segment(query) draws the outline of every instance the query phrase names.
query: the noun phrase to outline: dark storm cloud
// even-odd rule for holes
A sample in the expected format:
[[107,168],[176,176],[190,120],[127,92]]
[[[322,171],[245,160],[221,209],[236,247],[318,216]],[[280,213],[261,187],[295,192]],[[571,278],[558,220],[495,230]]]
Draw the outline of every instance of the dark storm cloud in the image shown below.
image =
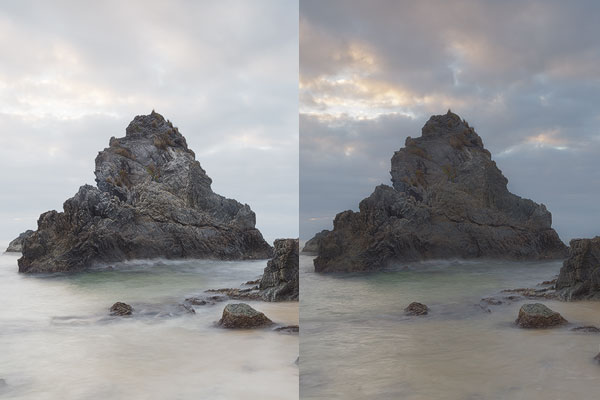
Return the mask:
[[172,2],[157,1],[53,2],[3,2],[0,6],[0,45],[5,56],[0,66],[0,123],[2,127],[0,153],[0,182],[4,188],[0,196],[1,240],[8,240],[24,229],[34,227],[39,214],[49,209],[61,209],[63,201],[74,194],[81,183],[94,183],[93,161],[98,151],[107,146],[110,137],[124,135],[125,127],[135,115],[146,114],[155,109],[178,126],[211,179],[216,192],[249,204],[257,214],[257,224],[269,241],[276,237],[297,235],[298,184],[297,87],[298,63],[298,8],[294,1],[230,1],[198,2],[181,0]]
[[[389,183],[389,161],[394,151],[403,146],[406,136],[420,136],[420,128],[430,115],[444,113],[450,108],[473,124],[510,182],[508,187],[518,194],[546,204],[554,214],[554,225],[563,239],[600,234],[600,173],[595,165],[600,154],[600,68],[600,29],[596,22],[600,16],[600,8],[595,2],[521,1],[373,1],[302,1],[300,5],[301,213],[301,234],[304,238],[329,225],[335,213],[349,208],[356,209],[360,200],[371,192],[377,183]],[[349,142],[355,150],[350,153],[342,151]]]

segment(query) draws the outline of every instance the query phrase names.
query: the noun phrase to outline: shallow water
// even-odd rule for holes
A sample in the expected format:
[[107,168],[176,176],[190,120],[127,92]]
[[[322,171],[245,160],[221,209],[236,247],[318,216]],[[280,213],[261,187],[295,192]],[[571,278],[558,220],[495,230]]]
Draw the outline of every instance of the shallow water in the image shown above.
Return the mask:
[[[120,264],[112,270],[106,268],[78,274],[47,276],[18,275],[15,254],[0,255],[0,377],[7,383],[0,388],[0,397],[10,399],[228,399],[236,398],[298,399],[298,367],[294,364],[298,354],[298,336],[274,332],[270,329],[233,331],[221,329],[214,326],[227,302],[195,307],[196,314],[177,314],[177,304],[189,295],[201,295],[206,288],[237,287],[244,282],[259,277],[267,261],[232,262],[212,261],[149,261]],[[276,323],[286,325],[298,323],[298,302],[270,303],[247,301],[255,308],[262,311]],[[139,315],[131,318],[108,317],[108,309],[115,301],[122,301],[132,305]]]
[[[301,256],[301,331],[300,389],[301,399],[462,399],[595,399],[600,389],[600,366],[592,360],[600,350],[600,334],[571,332],[570,328],[580,325],[600,325],[600,302],[565,303],[556,301],[536,300],[561,313],[571,324],[567,327],[548,330],[525,330],[515,327],[514,322],[523,301],[497,306],[489,306],[490,314],[479,306],[479,300],[507,288],[531,287],[556,275],[562,262],[524,263],[494,262],[432,262],[400,266],[396,269],[375,273],[322,275],[313,272],[312,257]],[[423,302],[431,308],[429,315],[424,317],[405,317],[402,309],[413,301]]]

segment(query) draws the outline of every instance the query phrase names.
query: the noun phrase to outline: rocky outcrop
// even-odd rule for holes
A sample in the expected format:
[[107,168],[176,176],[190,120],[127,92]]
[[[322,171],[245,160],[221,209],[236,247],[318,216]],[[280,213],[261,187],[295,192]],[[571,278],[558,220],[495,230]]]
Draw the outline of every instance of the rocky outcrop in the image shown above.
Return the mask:
[[520,308],[517,320],[516,321],[517,325],[522,328],[534,328],[534,329],[555,327],[567,323],[567,322],[559,313],[552,310],[540,303],[532,303],[530,304],[525,304]]
[[261,279],[259,285],[260,296],[266,301],[288,301],[293,300],[297,301],[299,297],[299,239],[277,239],[274,243],[274,256],[268,262]]
[[564,262],[556,282],[555,287],[561,298],[567,300],[590,299],[600,299],[600,235],[592,239],[575,239],[570,242],[569,257]]
[[97,187],[86,185],[81,187],[76,195],[64,203],[64,212],[49,211],[39,217],[37,231],[23,242],[23,256],[19,261],[19,272],[50,272],[82,270],[95,263],[112,262],[130,259],[157,258],[209,258],[230,260],[266,258],[271,256],[272,250],[255,227],[255,215],[249,206],[216,194],[211,189],[212,182],[177,128],[158,113],[153,112],[149,115],[136,116],[127,128],[125,138],[111,138],[109,147],[100,152],[96,158],[95,172]]
[[319,246],[322,238],[324,238],[331,231],[327,230],[322,230],[322,231],[318,233],[312,238],[306,242],[304,248],[303,246],[302,252],[308,254],[318,254]]
[[359,212],[345,211],[335,217],[333,230],[320,240],[318,256],[314,261],[315,269],[320,272],[377,270],[396,261],[411,261],[440,258],[492,258],[521,260],[554,259],[566,257],[567,249],[551,226],[552,217],[545,206],[512,194],[507,190],[507,181],[483,145],[481,138],[468,123],[449,111],[446,115],[432,116],[423,128],[421,138],[406,138],[405,147],[395,153],[391,162],[391,174],[393,186],[379,185],[371,195],[360,203]]
[[19,235],[19,236],[10,242],[8,248],[7,246],[6,252],[21,252],[22,250],[22,245],[24,240],[32,235],[35,232],[32,230],[27,230]]
[[231,299],[240,300],[259,300],[275,302],[280,301],[299,301],[299,239],[276,239],[274,243],[274,257],[268,261],[261,279],[246,282],[243,286],[252,286],[250,287],[211,289],[207,290],[208,293],[219,293]]
[[244,303],[239,303],[237,304],[229,304],[224,308],[221,320],[218,323],[219,326],[231,329],[245,329],[262,327],[270,325],[274,323],[262,313],[254,309],[250,306]]
[[110,311],[110,315],[117,316],[123,316],[132,315],[133,311],[133,307],[128,304],[121,302],[115,302],[117,303],[113,304],[109,310]]
[[429,307],[424,304],[417,302],[413,302],[410,304],[404,310],[406,315],[415,316],[427,315],[429,311]]

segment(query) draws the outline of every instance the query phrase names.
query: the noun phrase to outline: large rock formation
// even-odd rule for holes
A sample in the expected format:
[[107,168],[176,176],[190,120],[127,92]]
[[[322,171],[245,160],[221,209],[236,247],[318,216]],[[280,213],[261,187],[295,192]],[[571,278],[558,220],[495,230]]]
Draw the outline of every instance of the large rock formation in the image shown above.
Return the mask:
[[372,195],[360,202],[360,212],[344,211],[335,217],[333,230],[320,240],[318,256],[314,262],[316,271],[355,271],[379,269],[394,261],[409,261],[440,258],[495,258],[525,260],[564,258],[567,249],[551,226],[551,215],[545,206],[512,194],[507,189],[507,181],[483,145],[482,140],[468,123],[449,111],[446,115],[432,116],[422,129],[422,136],[415,139],[407,137],[405,147],[392,156],[391,171],[393,186],[379,185]]
[[6,252],[21,252],[22,250],[23,241],[34,233],[34,231],[32,230],[27,230],[19,235],[19,236],[10,242],[8,248],[7,246]]
[[266,301],[277,301],[298,300],[299,296],[299,239],[277,239],[274,243],[274,254],[273,259],[269,260],[259,284],[260,295]]
[[302,250],[303,253],[310,254],[318,254],[319,246],[322,238],[324,238],[331,231],[327,230],[322,230],[322,231],[318,233],[312,238],[306,242]]
[[64,203],[64,212],[49,211],[39,217],[37,231],[23,242],[23,256],[19,262],[19,272],[50,272],[82,270],[97,262],[112,262],[129,259],[164,257],[169,258],[211,258],[232,260],[239,259],[269,258],[273,251],[255,227],[255,215],[249,206],[216,194],[211,189],[211,180],[202,168],[177,128],[154,111],[150,115],[138,116],[127,126],[125,138],[111,138],[109,147],[100,152],[96,158],[95,172],[97,188],[87,185],[81,187],[76,195]]
[[575,239],[570,242],[569,258],[565,260],[558,277],[555,285],[560,297],[567,300],[590,299],[600,299],[600,235],[592,239]]

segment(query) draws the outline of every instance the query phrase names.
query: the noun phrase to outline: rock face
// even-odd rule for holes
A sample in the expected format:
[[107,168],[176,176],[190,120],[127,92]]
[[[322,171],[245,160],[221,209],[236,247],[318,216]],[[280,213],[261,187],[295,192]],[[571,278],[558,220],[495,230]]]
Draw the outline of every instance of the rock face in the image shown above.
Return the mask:
[[223,311],[222,317],[218,324],[224,328],[235,329],[244,329],[261,327],[271,325],[272,321],[261,312],[257,311],[245,303],[240,303],[236,304],[228,304]]
[[567,300],[590,299],[600,299],[600,235],[592,239],[575,239],[570,242],[569,258],[565,260],[561,269],[555,285],[560,297]]
[[414,316],[427,315],[429,310],[429,308],[424,304],[417,302],[413,302],[408,306],[404,310],[406,315]]
[[110,315],[117,316],[122,316],[131,315],[133,311],[133,308],[129,305],[125,303],[120,302],[116,302],[116,303],[112,305],[109,311],[110,311]]
[[273,259],[269,260],[259,284],[260,295],[266,301],[281,301],[298,300],[299,296],[299,239],[277,239],[274,243],[274,254]]
[[558,326],[567,323],[567,322],[559,313],[552,310],[540,303],[533,303],[529,304],[524,304],[520,309],[516,322],[520,328],[548,328]]
[[19,236],[10,242],[8,247],[5,252],[21,252],[22,250],[22,245],[24,240],[29,237],[35,232],[31,230],[27,230],[19,235]]
[[64,203],[64,212],[49,211],[39,217],[37,231],[23,242],[23,256],[19,261],[19,272],[50,272],[83,270],[94,263],[159,257],[170,258],[210,258],[231,260],[242,259],[270,258],[272,250],[255,227],[255,215],[249,206],[213,193],[210,180],[177,128],[154,111],[150,115],[136,116],[127,128],[125,138],[111,138],[109,147],[100,152],[96,158],[95,172],[97,188],[87,185],[81,187],[76,195]]
[[335,217],[333,230],[320,240],[318,255],[314,262],[316,271],[359,271],[380,269],[395,261],[410,261],[440,258],[495,258],[521,260],[565,258],[567,249],[551,226],[551,215],[545,206],[509,193],[506,180],[483,145],[482,140],[468,123],[449,111],[446,115],[432,116],[422,129],[422,136],[415,139],[408,137],[404,148],[394,154],[391,161],[391,174],[393,186],[379,185],[371,196],[360,202],[360,212],[344,211]]
[[312,254],[318,254],[319,246],[322,238],[324,238],[331,231],[327,230],[322,230],[321,232],[317,233],[314,237],[307,241],[305,245],[302,250],[303,253]]

